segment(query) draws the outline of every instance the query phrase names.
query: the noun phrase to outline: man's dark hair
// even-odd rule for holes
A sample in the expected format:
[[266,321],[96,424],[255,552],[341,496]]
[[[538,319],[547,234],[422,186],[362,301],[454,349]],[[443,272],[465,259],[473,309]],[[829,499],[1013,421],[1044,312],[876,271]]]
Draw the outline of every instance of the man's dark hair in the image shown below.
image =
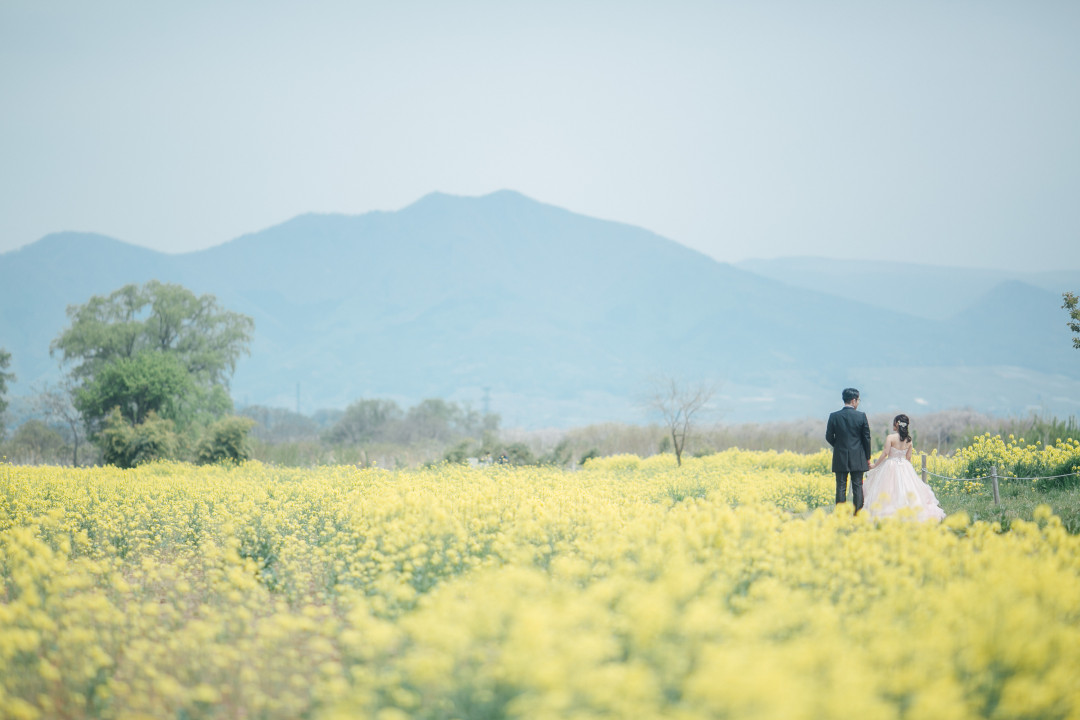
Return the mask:
[[853,400],[858,399],[860,395],[858,390],[854,388],[847,388],[842,391],[842,396],[844,404],[850,404]]

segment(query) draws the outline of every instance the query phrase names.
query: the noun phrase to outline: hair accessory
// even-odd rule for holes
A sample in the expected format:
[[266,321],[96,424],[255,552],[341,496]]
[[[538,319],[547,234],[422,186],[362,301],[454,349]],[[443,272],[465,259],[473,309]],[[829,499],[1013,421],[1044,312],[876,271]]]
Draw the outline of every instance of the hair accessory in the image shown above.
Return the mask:
[[907,423],[905,422],[899,422],[896,424],[900,427],[907,427]]

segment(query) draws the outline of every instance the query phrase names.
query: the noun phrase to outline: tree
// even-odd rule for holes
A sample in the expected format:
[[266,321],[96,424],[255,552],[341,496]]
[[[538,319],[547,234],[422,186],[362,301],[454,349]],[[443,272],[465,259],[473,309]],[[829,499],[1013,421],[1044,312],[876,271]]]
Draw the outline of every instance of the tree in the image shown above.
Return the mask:
[[102,367],[94,377],[85,381],[75,392],[75,405],[85,417],[102,418],[113,408],[118,408],[122,417],[132,425],[143,424],[150,412],[184,425],[185,400],[195,389],[192,377],[174,356],[154,351],[144,351],[130,358],[120,358]]
[[10,365],[11,357],[10,353],[0,347],[0,439],[4,434],[3,416],[8,404],[6,399],[7,387],[7,383],[15,381],[15,374],[6,371]]
[[319,426],[313,419],[290,410],[282,408],[275,408],[257,405],[249,405],[238,411],[239,415],[252,419],[255,423],[250,434],[255,438],[268,443],[275,443],[305,441],[318,441]]
[[648,407],[659,415],[665,428],[669,434],[679,467],[686,442],[692,432],[695,418],[708,404],[715,392],[714,388],[707,382],[691,383],[683,383],[673,378],[662,378],[654,382],[654,387],[648,399]]
[[1065,292],[1063,296],[1064,303],[1062,307],[1069,311],[1070,320],[1067,324],[1070,330],[1078,336],[1073,338],[1073,344],[1075,348],[1080,349],[1080,299],[1075,293]]
[[232,407],[227,385],[239,357],[248,352],[254,325],[250,317],[222,309],[212,295],[196,296],[182,286],[151,281],[142,286],[128,285],[106,297],[94,296],[85,305],[68,307],[69,326],[52,342],[51,353],[61,353],[62,363],[71,363],[70,375],[73,380],[75,404],[88,428],[97,433],[114,407],[119,409],[119,416],[134,427],[145,422],[151,413],[183,430],[193,424],[205,424],[226,414]]
[[422,401],[408,410],[400,426],[399,440],[406,443],[421,441],[448,442],[460,437],[479,437],[485,432],[494,432],[498,429],[499,416],[495,414],[482,415],[478,412],[438,398],[429,398]]
[[78,362],[72,373],[79,380],[95,376],[102,368],[121,358],[132,358],[144,351],[151,350],[175,355],[199,385],[226,387],[239,357],[248,352],[254,323],[250,317],[221,308],[213,295],[196,296],[182,286],[151,281],[141,287],[128,285],[106,297],[95,296],[83,306],[70,306],[67,311],[71,324],[53,343],[51,350],[61,352],[63,362]]
[[432,398],[423,400],[408,410],[404,422],[403,434],[408,442],[433,440],[442,442],[446,441],[457,435],[454,431],[455,421],[461,410],[453,403],[448,403],[444,400],[439,398]]
[[10,444],[12,457],[17,461],[35,465],[56,461],[59,456],[66,454],[65,443],[62,437],[57,431],[38,419],[30,419],[20,425],[14,434]]
[[44,389],[38,396],[36,401],[38,412],[54,423],[63,427],[67,435],[65,441],[72,447],[72,466],[77,467],[79,463],[79,449],[85,441],[85,427],[82,422],[81,415],[74,403],[75,391],[70,379],[66,379],[63,383],[57,386],[46,385]]
[[394,426],[403,419],[402,409],[393,400],[379,399],[363,399],[349,405],[342,416],[326,434],[326,440],[335,444],[355,446],[379,440],[385,440]]

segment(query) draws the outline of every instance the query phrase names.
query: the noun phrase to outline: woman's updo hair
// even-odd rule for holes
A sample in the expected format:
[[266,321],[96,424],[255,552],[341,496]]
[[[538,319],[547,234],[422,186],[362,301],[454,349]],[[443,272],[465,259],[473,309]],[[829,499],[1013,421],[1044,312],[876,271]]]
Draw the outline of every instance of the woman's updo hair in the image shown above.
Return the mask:
[[894,419],[900,439],[905,442],[911,439],[909,429],[910,420],[906,414],[899,414]]

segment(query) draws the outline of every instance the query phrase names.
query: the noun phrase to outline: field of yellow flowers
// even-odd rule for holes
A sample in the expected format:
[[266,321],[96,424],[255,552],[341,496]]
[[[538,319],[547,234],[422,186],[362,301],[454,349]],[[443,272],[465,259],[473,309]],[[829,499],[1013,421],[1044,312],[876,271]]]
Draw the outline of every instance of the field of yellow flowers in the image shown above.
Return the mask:
[[574,472],[543,468],[445,466],[408,472],[338,467],[297,470],[248,463],[236,468],[159,464],[131,470],[0,466],[0,718],[26,718],[446,718],[1079,718],[1080,707],[1080,543],[1045,506],[1007,531],[956,513],[940,524],[893,520],[878,523],[833,509],[828,453],[807,456],[734,450],[676,465],[671,456],[601,458]]
[[976,478],[989,476],[994,468],[1001,476],[1031,479],[1043,489],[1050,489],[1066,484],[1076,484],[1075,476],[1080,470],[1080,441],[1071,438],[1044,446],[1039,442],[1028,444],[1022,439],[986,434],[976,437],[970,446],[961,449],[952,457],[941,457],[934,453],[929,456],[928,467],[946,476],[964,478]]

